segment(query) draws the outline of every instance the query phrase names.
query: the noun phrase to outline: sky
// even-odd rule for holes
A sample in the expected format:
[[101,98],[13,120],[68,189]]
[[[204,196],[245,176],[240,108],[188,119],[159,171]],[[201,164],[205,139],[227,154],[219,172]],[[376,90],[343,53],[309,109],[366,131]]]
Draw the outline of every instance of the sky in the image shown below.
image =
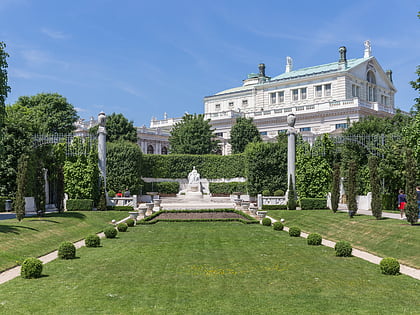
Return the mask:
[[395,106],[408,112],[418,94],[408,82],[417,79],[416,68],[420,63],[420,20],[417,16],[420,6],[418,0],[285,1],[275,0],[258,1],[236,0],[165,1],[121,0],[0,0],[0,40],[6,43],[9,85],[12,89],[5,103],[14,104],[20,96],[29,96],[41,93],[58,93],[76,108],[80,117],[88,119],[102,111],[108,114],[121,113],[137,126],[149,126],[152,116],[162,120],[165,111],[169,117],[182,117],[184,113],[204,113],[203,98],[229,88],[241,86],[248,73],[258,73],[258,63],[265,63],[267,76],[275,76],[285,72],[286,56],[292,56],[295,69],[333,62],[339,59],[338,47],[347,46],[347,59],[363,57],[364,41],[370,39],[373,54],[385,70],[392,69],[394,85],[397,89]]

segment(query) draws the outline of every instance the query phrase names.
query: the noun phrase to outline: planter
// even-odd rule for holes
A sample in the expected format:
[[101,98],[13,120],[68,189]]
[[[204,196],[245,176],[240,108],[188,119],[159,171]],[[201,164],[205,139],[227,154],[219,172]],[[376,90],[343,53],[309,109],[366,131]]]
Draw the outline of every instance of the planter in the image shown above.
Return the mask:
[[267,211],[257,211],[257,216],[258,214],[259,219],[262,219],[266,217]]
[[129,214],[131,219],[135,220],[136,221],[137,221],[137,217],[139,213],[136,211],[130,211]]

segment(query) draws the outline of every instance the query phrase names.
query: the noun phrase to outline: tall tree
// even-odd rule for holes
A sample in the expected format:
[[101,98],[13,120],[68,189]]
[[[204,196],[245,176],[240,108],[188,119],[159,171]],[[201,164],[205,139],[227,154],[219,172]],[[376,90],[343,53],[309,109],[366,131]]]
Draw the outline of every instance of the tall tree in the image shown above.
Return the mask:
[[[112,113],[111,115],[107,116],[106,121],[107,141],[111,142],[122,141],[127,141],[137,143],[137,131],[133,124],[133,121],[129,121],[124,115],[120,113],[116,114],[117,113]],[[98,126],[90,128],[90,133],[96,135],[98,130]]]
[[5,101],[9,92],[10,92],[10,87],[7,85],[8,83],[7,71],[6,70],[8,66],[6,58],[10,56],[4,51],[6,46],[4,42],[0,42],[0,137],[1,135],[1,130],[3,126],[3,121],[5,113]]
[[357,191],[357,178],[356,180],[357,172],[357,166],[356,162],[352,160],[348,164],[348,174],[347,185],[348,209],[349,215],[351,218],[356,214],[357,210],[357,203],[356,199]]
[[373,216],[378,220],[382,217],[382,207],[380,191],[380,181],[378,171],[378,157],[374,156],[370,156],[369,159],[370,186],[371,188],[372,199],[371,204],[371,208]]
[[214,140],[215,136],[209,119],[205,120],[203,114],[185,114],[180,122],[176,123],[171,132],[169,139],[171,149],[171,153],[180,154],[208,154],[215,153],[218,146],[218,141]]
[[14,106],[22,106],[30,109],[30,116],[26,118],[31,120],[34,126],[36,133],[51,134],[56,133],[67,134],[72,132],[75,128],[74,124],[78,118],[77,112],[71,104],[67,102],[66,98],[56,93],[42,93],[32,96],[20,96]]
[[415,157],[414,159],[412,149],[406,149],[405,164],[405,171],[406,185],[405,189],[407,198],[407,204],[405,209],[405,213],[407,218],[407,221],[413,225],[417,222],[418,218],[418,214],[419,210],[417,202],[417,197],[415,188],[416,184],[417,167]]
[[331,188],[331,207],[333,212],[336,213],[338,209],[340,194],[340,165],[336,162],[333,167],[332,190]]
[[246,145],[251,142],[262,142],[261,136],[257,128],[253,122],[253,118],[240,117],[236,119],[236,123],[232,127],[230,133],[230,142],[233,154],[241,153],[244,152]]

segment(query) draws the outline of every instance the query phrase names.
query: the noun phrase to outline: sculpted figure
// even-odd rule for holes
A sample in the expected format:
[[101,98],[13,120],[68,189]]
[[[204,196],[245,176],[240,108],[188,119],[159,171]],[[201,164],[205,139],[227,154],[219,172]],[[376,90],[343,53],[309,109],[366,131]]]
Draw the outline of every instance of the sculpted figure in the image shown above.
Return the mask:
[[191,184],[196,184],[200,183],[200,175],[195,168],[195,166],[194,166],[192,171],[188,174],[188,183]]

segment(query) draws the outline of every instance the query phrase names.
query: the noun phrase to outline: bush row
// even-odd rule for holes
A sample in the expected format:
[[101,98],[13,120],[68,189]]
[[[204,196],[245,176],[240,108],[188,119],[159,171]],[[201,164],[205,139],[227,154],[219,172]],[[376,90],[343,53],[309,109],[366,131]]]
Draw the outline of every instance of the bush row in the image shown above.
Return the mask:
[[229,195],[234,193],[235,192],[247,193],[247,183],[245,182],[230,182],[214,183],[210,182],[209,185],[209,189],[212,194],[225,194]]
[[66,203],[66,209],[69,211],[91,211],[93,208],[93,200],[91,199],[68,199]]
[[145,183],[143,187],[143,195],[147,192],[158,192],[161,194],[176,194],[179,192],[180,188],[179,189],[180,185],[178,182],[156,182],[152,183]]
[[262,205],[262,210],[287,210],[287,205]]
[[325,209],[327,209],[327,199],[325,198],[300,198],[300,205],[302,210]]
[[132,211],[134,209],[133,206],[107,206],[107,210],[122,211]]

